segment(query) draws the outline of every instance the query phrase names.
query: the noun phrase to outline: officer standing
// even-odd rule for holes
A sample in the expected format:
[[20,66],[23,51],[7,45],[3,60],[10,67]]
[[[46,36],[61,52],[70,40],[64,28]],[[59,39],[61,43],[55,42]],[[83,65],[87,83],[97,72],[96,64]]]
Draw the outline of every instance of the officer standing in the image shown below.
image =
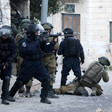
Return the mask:
[[91,96],[95,96],[98,95],[98,96],[102,94],[103,92],[102,88],[101,87],[98,83],[99,83],[102,78],[104,82],[108,82],[109,81],[109,77],[107,72],[105,66],[110,66],[110,62],[107,58],[102,56],[103,57],[98,58],[98,61],[95,61],[90,64],[88,68],[85,72],[83,76],[82,77],[79,82],[75,83],[74,87],[74,91],[81,85],[85,86],[86,87],[90,87],[88,88],[92,89],[92,91]]
[[44,103],[51,104],[51,100],[50,102],[47,98],[49,87],[49,75],[44,67],[44,66],[41,61],[41,52],[39,39],[37,38],[38,32],[39,30],[37,25],[36,24],[33,24],[29,25],[29,26],[27,30],[27,36],[21,40],[20,39],[19,45],[19,49],[20,55],[23,59],[22,66],[21,64],[21,69],[20,71],[17,79],[10,91],[10,96],[13,97],[14,97],[14,96],[20,87],[25,84],[30,80],[33,78],[31,77],[33,77],[40,81],[42,83],[41,87],[42,85],[41,93],[40,98],[41,96],[41,102]]
[[61,87],[65,86],[66,84],[67,76],[68,76],[71,69],[73,70],[74,74],[77,78],[79,80],[81,76],[80,61],[83,65],[84,61],[84,54],[82,46],[79,41],[80,40],[75,39],[73,36],[73,30],[70,28],[66,28],[63,30],[65,37],[65,39],[60,43],[59,52],[58,50],[58,55],[63,55],[64,57],[63,61],[63,65],[61,73],[62,73],[61,82]]
[[[50,88],[48,93],[48,97],[51,98],[60,98],[54,94],[53,91],[53,84],[55,80],[56,66],[56,52],[58,51],[59,47],[59,45],[57,41],[59,40],[56,38],[54,39],[53,37],[49,37],[46,43],[46,46],[44,43],[44,46],[42,45],[43,56],[42,61],[50,76]],[[44,23],[41,25],[45,28],[43,29],[48,32],[48,36],[50,34],[52,29],[53,29],[53,26],[49,23]],[[46,50],[46,48],[48,49],[50,50]]]
[[16,45],[13,38],[11,36],[11,28],[9,26],[5,25],[0,29],[0,73],[1,71],[0,76],[1,80],[3,80],[2,89],[1,100],[2,98],[2,104],[4,104],[9,105],[9,104],[8,100],[13,102],[16,101],[12,98],[8,96],[10,83],[11,73],[12,67],[11,65],[13,60],[15,59],[16,55]]
[[[26,36],[26,33],[27,29],[31,22],[29,19],[23,19],[21,22],[20,26],[21,30],[21,32],[17,34],[15,40],[17,47],[17,63],[16,67],[17,71],[17,77],[18,75],[20,70],[21,64],[23,60],[22,57],[19,56],[19,41]],[[32,84],[32,80],[30,80],[26,85],[26,93],[23,85],[22,87],[21,87],[19,91],[19,94],[21,94],[25,92],[25,96],[28,97],[32,97],[32,95],[30,91]]]

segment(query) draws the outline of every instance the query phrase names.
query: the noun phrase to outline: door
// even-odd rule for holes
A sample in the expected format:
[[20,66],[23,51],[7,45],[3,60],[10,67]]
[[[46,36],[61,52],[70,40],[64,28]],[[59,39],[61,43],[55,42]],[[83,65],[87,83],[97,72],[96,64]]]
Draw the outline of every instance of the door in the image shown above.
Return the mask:
[[72,28],[74,32],[75,35],[73,36],[76,36],[80,41],[80,14],[62,14],[62,31],[63,29],[69,27],[67,28]]

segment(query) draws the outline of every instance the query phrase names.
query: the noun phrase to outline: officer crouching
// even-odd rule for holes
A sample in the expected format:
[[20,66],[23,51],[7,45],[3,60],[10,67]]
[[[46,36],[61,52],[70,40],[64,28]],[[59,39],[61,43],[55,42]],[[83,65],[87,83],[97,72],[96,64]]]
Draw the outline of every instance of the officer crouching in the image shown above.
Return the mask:
[[47,98],[49,87],[49,80],[50,82],[49,73],[48,75],[46,68],[45,70],[44,66],[41,61],[41,52],[39,38],[37,37],[39,30],[38,25],[34,24],[32,24],[28,26],[27,32],[27,36],[24,38],[20,40],[19,45],[19,49],[20,55],[23,59],[23,61],[21,67],[20,72],[16,81],[10,91],[10,96],[13,97],[20,88],[22,86],[28,82],[28,81],[32,79],[32,77],[36,78],[38,80],[42,83],[41,86],[42,86],[41,93],[40,98],[41,96],[41,103],[44,103],[51,104],[51,100],[50,102]]
[[16,55],[16,45],[13,38],[11,38],[11,28],[9,26],[5,25],[0,29],[0,77],[2,81],[3,79],[2,90],[1,98],[2,100],[2,104],[9,105],[9,104],[8,100],[13,102],[16,101],[12,98],[7,95],[9,95],[8,92],[9,94],[9,89],[11,74],[12,67],[11,64],[14,59],[15,59]]

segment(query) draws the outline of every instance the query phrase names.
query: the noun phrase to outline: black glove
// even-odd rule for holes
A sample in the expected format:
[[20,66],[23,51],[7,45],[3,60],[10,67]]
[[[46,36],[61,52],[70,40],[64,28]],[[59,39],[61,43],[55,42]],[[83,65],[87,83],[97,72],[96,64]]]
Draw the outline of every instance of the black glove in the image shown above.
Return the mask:
[[83,64],[84,63],[84,59],[81,59],[81,63]]

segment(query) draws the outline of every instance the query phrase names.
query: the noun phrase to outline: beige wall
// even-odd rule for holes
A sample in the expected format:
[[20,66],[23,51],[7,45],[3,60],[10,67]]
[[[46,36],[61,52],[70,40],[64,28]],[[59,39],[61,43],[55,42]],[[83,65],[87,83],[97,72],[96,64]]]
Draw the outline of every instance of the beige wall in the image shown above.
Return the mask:
[[[110,31],[109,26],[109,21],[111,21],[112,19],[112,0],[79,0],[79,2],[75,3],[76,10],[75,14],[80,14],[81,19],[80,17],[81,27],[80,25],[81,42],[84,48],[85,55],[86,61],[85,59],[85,64],[82,66],[88,66],[88,63],[89,65],[91,61],[97,60],[97,58],[101,56],[105,56],[109,58],[112,61],[111,53],[110,52],[112,47],[110,43],[109,42],[110,34],[109,36]],[[60,30],[61,32],[62,25],[61,27],[62,23],[61,13],[54,15],[53,18],[54,32],[56,31],[56,32]]]
[[27,15],[30,19],[30,0],[21,0],[23,1],[18,1],[18,3],[15,3],[22,15],[22,17],[27,17]]
[[[11,17],[10,12],[11,14],[10,10],[11,12],[10,8],[11,10],[10,4],[10,0],[0,0],[0,7],[2,11],[2,22],[0,22],[0,27],[3,25],[10,25],[11,23],[10,24],[11,20],[10,22]],[[21,0],[23,1],[19,1],[21,2],[16,4],[19,6],[17,6],[20,10],[22,14],[23,17],[27,17],[26,16],[30,17],[30,0]]]
[[1,0],[0,3],[0,7],[2,11],[2,21],[0,25],[0,26],[5,25],[10,25],[10,4],[9,0]]

